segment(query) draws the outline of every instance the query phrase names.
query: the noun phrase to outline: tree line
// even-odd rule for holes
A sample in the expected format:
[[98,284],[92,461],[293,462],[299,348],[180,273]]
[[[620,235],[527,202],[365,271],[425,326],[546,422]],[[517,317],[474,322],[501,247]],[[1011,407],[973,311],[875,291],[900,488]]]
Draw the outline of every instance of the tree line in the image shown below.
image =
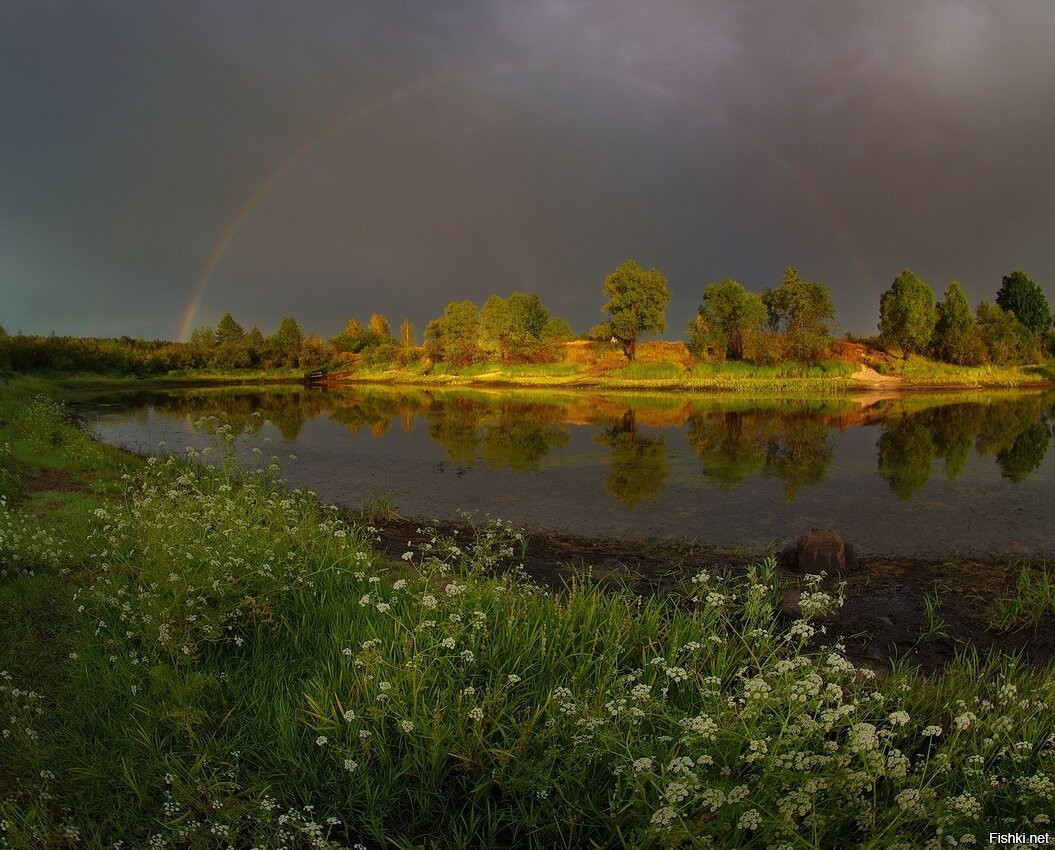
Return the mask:
[[[107,370],[146,374],[182,369],[315,368],[353,362],[374,366],[446,363],[461,368],[484,360],[506,364],[559,362],[565,356],[565,343],[577,337],[567,321],[551,315],[537,293],[515,292],[506,297],[493,295],[480,307],[470,300],[450,302],[441,314],[427,323],[420,344],[411,320],[403,320],[396,336],[386,316],[373,312],[365,325],[353,316],[339,333],[327,340],[305,333],[294,317],[283,317],[277,329],[266,337],[255,325],[247,331],[227,312],[217,324],[194,329],[187,343],[135,340],[9,335],[0,326],[0,369],[23,371],[46,369],[69,371]],[[951,281],[939,302],[928,285],[905,268],[881,296],[878,343],[906,358],[916,353],[958,365],[1030,363],[1055,350],[1052,314],[1043,290],[1020,270],[1005,275],[992,303],[983,301],[972,311],[960,284]],[[791,361],[811,363],[826,359],[834,331],[835,309],[828,285],[803,279],[795,267],[786,267],[781,284],[755,294],[731,278],[708,284],[685,336],[688,349],[700,361],[742,360],[760,365]],[[666,279],[656,268],[646,269],[630,259],[607,275],[602,286],[604,321],[577,338],[619,346],[629,362],[635,360],[639,339],[667,331],[665,312],[671,298]]]

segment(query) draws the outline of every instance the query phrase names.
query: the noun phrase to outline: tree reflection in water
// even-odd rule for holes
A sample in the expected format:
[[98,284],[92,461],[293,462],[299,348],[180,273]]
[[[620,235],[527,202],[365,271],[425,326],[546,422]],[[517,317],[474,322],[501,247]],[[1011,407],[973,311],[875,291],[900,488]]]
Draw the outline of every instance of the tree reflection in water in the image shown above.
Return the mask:
[[946,478],[952,483],[964,473],[972,453],[993,458],[1001,476],[1014,483],[1023,481],[1040,469],[1052,440],[1055,403],[1052,393],[952,400],[949,396],[910,396],[861,408],[848,400],[824,402],[663,397],[630,402],[600,395],[462,392],[441,390],[366,388],[324,392],[288,385],[283,387],[229,387],[140,393],[118,399],[127,408],[195,419],[212,415],[224,416],[236,436],[255,437],[269,420],[288,442],[297,440],[307,422],[326,416],[355,434],[367,429],[374,438],[392,439],[393,423],[409,434],[419,419],[430,439],[442,445],[448,460],[468,466],[481,459],[493,469],[543,470],[551,454],[570,444],[572,423],[595,427],[594,442],[609,448],[606,489],[627,507],[661,496],[671,472],[665,429],[684,427],[706,484],[733,490],[754,475],[772,477],[782,482],[784,503],[793,501],[804,488],[819,485],[829,476],[834,460],[836,427],[877,426],[876,461],[879,473],[899,500],[908,500],[930,480],[936,461],[942,461]]
[[606,488],[621,503],[630,507],[645,499],[656,499],[662,492],[669,474],[665,439],[662,435],[646,436],[637,432],[635,409],[629,408],[624,415],[622,421],[607,428],[595,437],[595,441],[612,449],[610,472],[606,476]]
[[784,502],[791,502],[803,487],[821,483],[826,478],[833,459],[834,445],[830,423],[825,415],[804,410],[755,410],[751,411],[696,411],[688,421],[688,439],[700,460],[703,476],[709,482],[726,489],[736,488],[749,476],[761,474],[775,477],[783,483]]
[[972,444],[979,455],[994,455],[1003,477],[1017,482],[1025,479],[1039,468],[1046,454],[1051,437],[1049,424],[1050,408],[1040,396],[981,403],[962,403],[930,408],[885,419],[881,424],[882,432],[877,442],[879,472],[900,499],[908,499],[930,479],[933,460],[944,459],[947,480],[955,481],[965,467]]

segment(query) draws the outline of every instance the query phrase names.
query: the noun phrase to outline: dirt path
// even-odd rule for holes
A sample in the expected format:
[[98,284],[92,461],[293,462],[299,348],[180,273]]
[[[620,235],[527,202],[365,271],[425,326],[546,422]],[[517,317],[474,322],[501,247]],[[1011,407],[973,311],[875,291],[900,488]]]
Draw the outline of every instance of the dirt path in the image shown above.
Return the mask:
[[891,390],[903,387],[905,383],[901,377],[882,375],[870,366],[861,363],[856,372],[851,375],[852,379],[864,388],[873,389]]

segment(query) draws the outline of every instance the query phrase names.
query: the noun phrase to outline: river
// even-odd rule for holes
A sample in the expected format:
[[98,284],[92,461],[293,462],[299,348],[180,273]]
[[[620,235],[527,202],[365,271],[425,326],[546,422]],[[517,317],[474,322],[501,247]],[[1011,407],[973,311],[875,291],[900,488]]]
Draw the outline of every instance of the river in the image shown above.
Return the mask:
[[358,388],[331,390],[279,386],[187,389],[78,397],[73,403],[102,440],[141,452],[200,450],[210,441],[192,425],[204,417],[223,416],[238,435],[239,457],[252,466],[277,456],[288,483],[313,489],[323,501],[355,506],[368,499],[383,502],[405,516],[453,521],[464,512],[501,519],[530,530],[598,537],[700,542],[714,547],[764,551],[812,527],[835,528],[864,555],[931,558],[1055,557],[1055,452],[1050,451],[1055,394],[1049,391],[909,395],[875,401],[759,399],[708,395],[693,396]]

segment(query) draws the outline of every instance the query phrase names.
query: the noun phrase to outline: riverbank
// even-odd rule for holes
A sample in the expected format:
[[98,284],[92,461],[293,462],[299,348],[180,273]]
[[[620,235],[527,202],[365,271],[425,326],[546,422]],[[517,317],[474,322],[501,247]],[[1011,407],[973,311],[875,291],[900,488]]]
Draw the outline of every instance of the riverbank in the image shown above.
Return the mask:
[[[531,389],[720,394],[791,397],[833,397],[880,393],[888,395],[927,391],[1055,387],[1055,364],[1021,366],[957,366],[914,355],[904,360],[862,343],[832,341],[831,359],[814,364],[788,362],[771,365],[757,365],[744,362],[703,363],[694,361],[682,343],[644,342],[632,364],[613,347],[592,343],[569,343],[564,362],[532,364],[479,363],[460,368],[423,359],[393,369],[390,365],[371,366],[356,362],[324,368],[310,382],[317,386],[366,385],[499,389]],[[272,369],[182,370],[146,376],[114,374],[51,374],[40,378],[73,386],[184,387],[241,384],[305,383],[309,376],[303,369]]]
[[794,364],[768,367],[737,363],[702,364],[686,369],[665,364],[638,364],[616,369],[598,370],[586,368],[558,369],[543,367],[513,367],[491,364],[445,370],[362,368],[332,371],[316,382],[323,386],[337,387],[350,384],[376,384],[431,387],[516,388],[623,391],[659,391],[675,393],[721,393],[802,397],[833,397],[880,391],[892,394],[922,391],[1055,387],[1055,368],[1047,366],[1019,367],[952,367],[945,364],[931,364],[938,368],[926,369],[914,364],[892,368],[884,375],[868,364],[834,361],[811,367]]
[[[1055,574],[1044,560],[1035,562],[991,559],[936,559],[868,557],[852,570],[831,579],[843,583],[844,604],[826,620],[829,641],[842,640],[853,663],[887,676],[895,663],[906,663],[928,674],[938,673],[966,651],[1019,656],[1034,665],[1047,666],[1055,659]],[[621,540],[527,531],[517,559],[531,579],[557,592],[578,580],[596,583],[605,588],[647,596],[675,593],[684,579],[706,569],[741,573],[776,553],[721,549],[697,542],[666,543],[649,540]],[[471,525],[448,523],[437,525],[388,513],[369,520],[376,529],[376,548],[390,560],[397,561],[410,544],[418,544],[433,534],[466,539],[474,534]],[[789,598],[802,584],[802,574],[777,564],[774,575]]]
[[23,385],[0,388],[0,718],[0,837],[11,846],[145,846],[432,847],[675,846],[918,847],[942,834],[983,840],[994,822],[1044,832],[1052,794],[1055,673],[998,653],[963,653],[929,677],[898,664],[880,678],[853,663],[839,644],[817,649],[833,610],[829,591],[807,588],[793,617],[781,612],[784,591],[769,561],[671,574],[663,593],[645,598],[614,582],[578,581],[555,595],[517,576],[533,541],[495,525],[397,540],[396,531],[366,519],[354,521],[275,480],[269,460],[245,474],[224,451],[232,435],[221,420],[211,420],[218,465],[131,456],[98,443]]

